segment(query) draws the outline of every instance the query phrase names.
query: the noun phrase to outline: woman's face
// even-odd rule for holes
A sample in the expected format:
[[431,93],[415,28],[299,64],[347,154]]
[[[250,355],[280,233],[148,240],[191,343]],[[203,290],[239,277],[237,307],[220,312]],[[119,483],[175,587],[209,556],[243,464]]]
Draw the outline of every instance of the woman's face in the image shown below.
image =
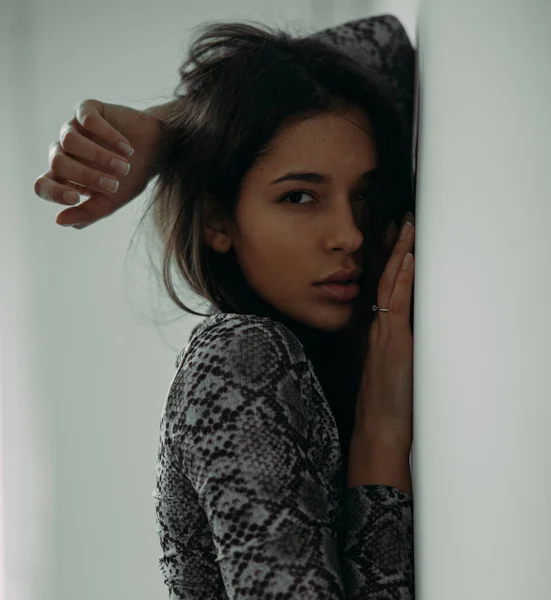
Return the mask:
[[[364,241],[360,228],[362,211],[369,200],[369,173],[377,167],[376,150],[368,118],[359,110],[351,109],[341,116],[330,114],[319,115],[282,129],[273,139],[273,151],[248,171],[243,180],[236,215],[239,231],[231,227],[224,234],[218,233],[209,243],[215,250],[226,251],[233,245],[241,269],[249,283],[264,300],[281,312],[300,322],[324,331],[338,331],[346,325],[352,313],[352,303],[327,298],[315,284],[340,269],[362,268],[361,250]],[[304,175],[289,176],[288,173],[309,174],[309,179]]]

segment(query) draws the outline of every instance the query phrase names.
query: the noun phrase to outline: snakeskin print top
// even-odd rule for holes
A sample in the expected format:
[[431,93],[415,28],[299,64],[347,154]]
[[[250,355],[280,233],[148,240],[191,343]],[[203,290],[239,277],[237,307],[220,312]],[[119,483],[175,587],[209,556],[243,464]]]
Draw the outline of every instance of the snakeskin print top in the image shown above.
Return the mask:
[[319,600],[387,598],[409,600],[413,598],[413,500],[410,494],[387,485],[365,485],[348,489],[339,446],[337,427],[321,387],[299,340],[287,327],[266,317],[220,313],[206,318],[193,331],[188,344],[178,355],[175,374],[162,414],[154,496],[156,504],[157,528],[162,550],[159,566],[171,600],[266,598]]
[[[195,327],[185,348],[178,354],[175,373],[162,413],[154,490],[157,530],[162,550],[159,566],[171,600],[274,599],[334,600],[341,599],[389,599],[412,600],[414,596],[413,533],[413,498],[404,491],[384,484],[347,488],[336,423],[311,363],[297,337],[282,324],[265,317],[217,313]],[[414,51],[399,21],[388,14],[352,22],[314,34],[347,50],[374,68],[389,85],[407,127],[413,119]]]

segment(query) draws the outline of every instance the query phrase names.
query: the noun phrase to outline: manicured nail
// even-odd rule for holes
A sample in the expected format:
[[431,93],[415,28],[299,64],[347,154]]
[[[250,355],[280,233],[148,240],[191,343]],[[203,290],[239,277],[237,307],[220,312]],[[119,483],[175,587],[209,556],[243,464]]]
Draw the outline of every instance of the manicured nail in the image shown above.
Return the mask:
[[411,222],[407,221],[406,221],[403,226],[402,229],[400,236],[400,240],[404,240],[408,234],[409,231],[412,225]]
[[99,181],[100,186],[104,189],[111,192],[116,192],[118,189],[119,185],[119,181],[113,178],[109,177],[101,177]]
[[129,162],[118,159],[111,159],[110,164],[111,168],[119,173],[126,175],[130,170],[131,166]]
[[64,192],[63,197],[64,201],[72,205],[77,204],[79,201],[79,195],[75,192],[71,191],[68,191]]
[[121,151],[124,154],[131,157],[134,152],[134,149],[130,146],[123,142],[118,143],[118,147]]
[[413,255],[411,253],[407,253],[404,258],[403,261],[401,269],[404,270],[406,270],[411,264],[413,259]]

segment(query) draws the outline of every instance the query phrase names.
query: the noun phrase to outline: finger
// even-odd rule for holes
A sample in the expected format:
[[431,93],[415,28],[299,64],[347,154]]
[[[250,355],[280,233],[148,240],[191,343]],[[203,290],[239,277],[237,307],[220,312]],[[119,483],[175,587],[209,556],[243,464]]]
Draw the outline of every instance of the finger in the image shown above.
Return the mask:
[[76,206],[65,209],[58,214],[55,222],[59,225],[73,225],[77,223],[84,223],[87,225],[92,224],[116,212],[121,206],[113,200],[113,195],[108,195],[98,194],[93,192],[90,198]]
[[[36,195],[45,200],[56,203],[66,205],[74,204],[79,202],[78,194],[83,195],[90,195],[94,192],[88,188],[55,176],[51,170],[41,176],[34,182],[34,190]],[[65,192],[70,192],[77,193],[76,201],[72,203],[68,201],[64,196]]]
[[[388,308],[388,303],[392,294],[396,278],[404,256],[409,251],[413,241],[409,239],[410,229],[403,229],[406,223],[413,224],[413,217],[406,216],[403,218],[401,226],[395,235],[394,246],[391,253],[379,282],[377,301],[380,307]],[[406,231],[406,237],[402,239],[403,231]]]
[[70,182],[61,183],[46,175],[51,174],[51,171],[36,180],[35,185],[35,193],[42,198],[60,204],[67,206],[67,202],[62,198],[65,191],[78,191],[83,195],[89,195],[89,198],[80,204],[71,207],[59,213],[56,218],[56,223],[61,225],[85,222],[86,223],[93,223],[100,219],[110,215],[121,207],[114,199],[115,195],[111,194],[104,195]]
[[56,179],[60,178],[66,181],[71,181],[102,194],[117,192],[120,183],[118,178],[100,169],[90,167],[69,155],[62,150],[60,150],[53,154],[51,161],[51,170]]
[[395,287],[389,303],[389,314],[392,318],[388,320],[391,330],[391,337],[396,338],[400,338],[400,332],[409,332],[412,294],[412,289],[414,278],[414,266],[415,260],[412,254],[408,253],[405,256],[396,279]]
[[393,298],[394,290],[401,268],[405,255],[412,250],[415,235],[414,226],[411,220],[409,225],[404,224],[399,234],[406,233],[404,240],[400,238],[396,244],[393,252],[387,264],[379,283],[377,301],[379,307],[384,308],[388,308],[388,313],[382,313],[378,312],[377,316],[380,323],[380,331],[382,335],[386,337],[390,334],[390,319],[385,317],[392,317],[396,310],[400,310],[400,303],[395,301],[397,296]]
[[52,162],[57,153],[62,153],[75,158],[80,162],[89,167],[97,169],[99,173],[107,172],[116,176],[129,174],[131,166],[130,162],[116,153],[100,145],[79,132],[75,127],[68,125],[62,128],[59,143],[55,143],[50,146],[50,158]]
[[74,109],[76,122],[85,130],[96,136],[111,147],[125,156],[131,156],[134,152],[129,141],[104,118],[104,103],[93,99],[87,99],[77,103]]

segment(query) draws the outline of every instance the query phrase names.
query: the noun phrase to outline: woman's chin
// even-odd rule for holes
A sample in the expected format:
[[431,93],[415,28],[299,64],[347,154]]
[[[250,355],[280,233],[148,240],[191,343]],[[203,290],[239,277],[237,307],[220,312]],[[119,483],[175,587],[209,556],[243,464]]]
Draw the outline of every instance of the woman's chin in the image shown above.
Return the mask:
[[313,307],[300,320],[304,322],[308,325],[317,329],[329,332],[336,332],[342,330],[348,323],[352,314],[353,302],[330,302],[321,306]]

